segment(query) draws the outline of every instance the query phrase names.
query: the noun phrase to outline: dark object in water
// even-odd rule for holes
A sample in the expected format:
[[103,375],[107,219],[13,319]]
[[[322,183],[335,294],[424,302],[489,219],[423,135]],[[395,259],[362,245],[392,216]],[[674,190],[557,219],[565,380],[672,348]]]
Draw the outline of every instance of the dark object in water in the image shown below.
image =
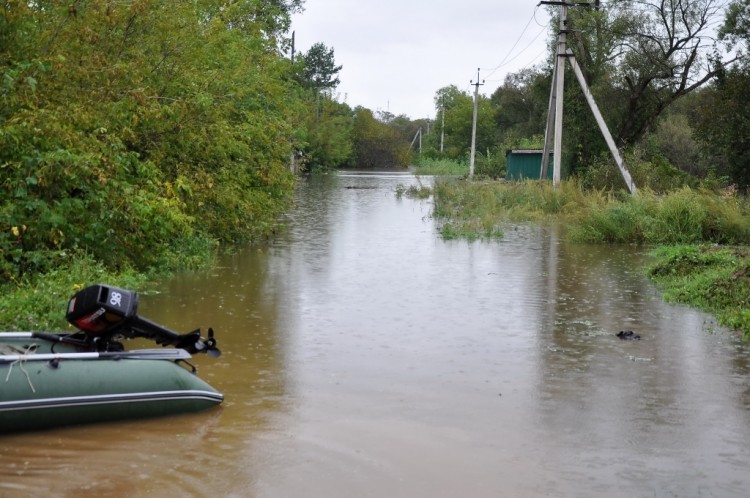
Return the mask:
[[632,331],[621,331],[616,334],[616,336],[623,340],[640,340],[641,336],[636,334]]

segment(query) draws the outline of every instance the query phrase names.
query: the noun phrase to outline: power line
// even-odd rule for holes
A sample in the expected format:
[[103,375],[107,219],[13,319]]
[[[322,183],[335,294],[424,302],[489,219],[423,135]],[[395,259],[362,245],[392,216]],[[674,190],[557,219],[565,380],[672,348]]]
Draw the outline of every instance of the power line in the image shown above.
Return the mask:
[[[496,67],[491,69],[492,71],[496,70],[504,65],[507,59],[513,51],[518,44],[528,28],[534,18],[534,13],[531,17],[513,45],[506,56]],[[535,11],[537,10],[535,7]]]
[[[534,11],[515,42],[501,62],[493,68],[486,68],[491,72],[486,76],[488,77],[492,76],[497,70],[513,61],[519,57],[538,39],[541,34],[545,32],[544,29],[539,31],[529,43],[519,52],[510,59],[511,55],[521,40],[531,24],[532,21],[536,21],[536,16],[539,6],[537,5],[534,10]],[[541,27],[545,28],[548,26],[543,26]],[[537,23],[539,25],[538,20]]]
[[506,61],[500,66],[492,70],[488,76],[490,76],[493,74],[501,67],[512,62],[522,55],[527,49],[531,47],[534,43],[544,31],[540,31],[523,50],[522,50],[512,58]]

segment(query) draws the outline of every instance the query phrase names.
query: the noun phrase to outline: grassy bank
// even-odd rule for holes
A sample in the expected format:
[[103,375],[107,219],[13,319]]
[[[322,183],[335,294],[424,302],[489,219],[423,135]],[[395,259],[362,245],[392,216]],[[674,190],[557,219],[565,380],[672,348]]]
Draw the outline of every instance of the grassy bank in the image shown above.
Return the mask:
[[741,331],[745,340],[750,340],[750,247],[704,246],[677,246],[660,248],[654,252],[657,262],[648,269],[648,274],[663,292],[666,300],[678,303],[683,303],[713,314],[721,325]]
[[130,271],[114,272],[106,269],[102,264],[89,257],[75,258],[44,274],[13,284],[7,284],[0,288],[0,322],[3,331],[60,331],[69,329],[65,318],[66,308],[69,298],[83,287],[96,283],[105,283],[119,287],[142,291],[148,285],[149,275]]

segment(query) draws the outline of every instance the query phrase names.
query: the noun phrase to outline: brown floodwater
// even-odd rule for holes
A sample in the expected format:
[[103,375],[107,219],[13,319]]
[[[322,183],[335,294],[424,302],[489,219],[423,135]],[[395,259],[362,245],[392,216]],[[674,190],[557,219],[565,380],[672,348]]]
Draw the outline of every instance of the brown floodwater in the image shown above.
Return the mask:
[[[178,275],[141,297],[141,315],[181,331],[214,326],[223,355],[219,358],[196,357],[200,375],[226,395],[222,407],[193,415],[77,427],[0,437],[0,496],[119,497],[157,496],[268,497],[476,497],[518,496],[583,497],[745,497],[750,489],[750,348],[706,315],[684,307],[665,304],[642,272],[649,256],[639,248],[567,244],[559,230],[523,225],[505,227],[505,238],[488,242],[444,241],[437,234],[430,201],[396,197],[396,186],[416,183],[411,174],[342,174],[300,181],[297,203],[275,243],[226,257],[211,271]],[[640,341],[621,341],[614,334],[629,329],[643,336]]]

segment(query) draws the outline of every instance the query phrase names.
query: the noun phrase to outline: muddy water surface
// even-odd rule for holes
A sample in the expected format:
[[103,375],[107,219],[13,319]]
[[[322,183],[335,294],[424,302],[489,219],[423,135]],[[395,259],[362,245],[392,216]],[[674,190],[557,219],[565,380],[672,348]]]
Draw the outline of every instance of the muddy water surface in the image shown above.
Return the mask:
[[[196,358],[199,374],[227,396],[222,408],[190,416],[92,426],[0,437],[0,496],[437,497],[556,496],[562,497],[747,496],[750,482],[750,349],[702,313],[665,304],[641,272],[647,257],[637,249],[570,245],[553,229],[510,225],[503,240],[492,242],[441,241],[430,216],[430,202],[395,197],[395,187],[418,181],[407,174],[343,174],[303,181],[286,229],[272,246],[247,250],[224,260],[211,272],[177,276],[141,298],[142,315],[179,330],[213,326],[224,354],[219,358]],[[614,334],[629,329],[643,336],[640,341],[620,341]]]

